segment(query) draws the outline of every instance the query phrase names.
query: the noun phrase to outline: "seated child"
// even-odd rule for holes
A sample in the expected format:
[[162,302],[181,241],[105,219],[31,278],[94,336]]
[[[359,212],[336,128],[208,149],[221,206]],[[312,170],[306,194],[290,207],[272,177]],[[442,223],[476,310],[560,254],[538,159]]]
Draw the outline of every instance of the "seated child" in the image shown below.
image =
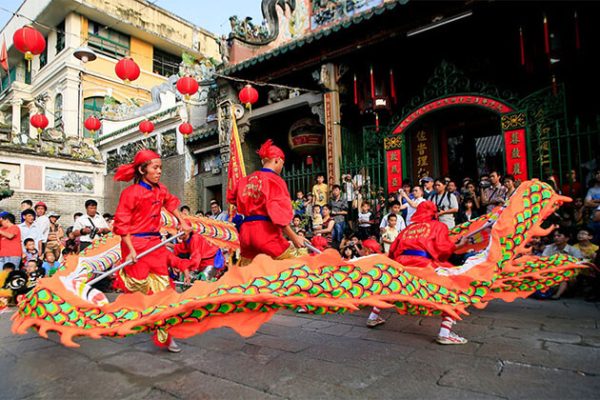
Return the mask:
[[577,234],[577,243],[573,247],[577,248],[581,253],[586,261],[592,262],[596,257],[596,253],[598,252],[599,246],[592,243],[591,241],[593,238],[593,233],[589,229],[585,228],[580,228]]
[[55,255],[53,251],[46,251],[44,259],[42,266],[47,273],[50,278],[56,271],[60,266],[60,262],[56,260],[56,259]]
[[25,251],[23,254],[23,265],[26,265],[26,263],[32,260],[37,261],[39,258],[39,253],[35,246],[35,242],[32,238],[28,238],[24,240]]
[[319,230],[322,229],[323,221],[323,219],[321,213],[321,207],[318,205],[314,205],[313,208],[312,221],[312,225],[313,231]]

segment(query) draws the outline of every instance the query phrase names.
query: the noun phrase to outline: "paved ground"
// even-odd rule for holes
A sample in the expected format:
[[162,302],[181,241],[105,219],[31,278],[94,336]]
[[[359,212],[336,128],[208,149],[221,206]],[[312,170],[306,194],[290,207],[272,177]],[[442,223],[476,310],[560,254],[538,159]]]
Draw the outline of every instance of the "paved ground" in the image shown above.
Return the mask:
[[59,399],[277,399],[352,398],[495,399],[502,398],[585,399],[600,398],[600,306],[575,299],[555,302],[528,300],[510,304],[495,302],[483,311],[476,311],[456,328],[471,340],[466,346],[439,346],[432,341],[439,319],[392,316],[387,324],[375,330],[364,328],[365,311],[358,314],[319,316],[285,313],[278,315],[251,338],[243,339],[229,330],[222,329],[182,341],[182,354],[170,354],[155,350],[147,335],[119,340],[82,340],[80,349],[68,349],[56,343],[56,337],[46,341],[32,334],[16,337],[10,334],[10,313],[0,315],[0,399],[36,398]]

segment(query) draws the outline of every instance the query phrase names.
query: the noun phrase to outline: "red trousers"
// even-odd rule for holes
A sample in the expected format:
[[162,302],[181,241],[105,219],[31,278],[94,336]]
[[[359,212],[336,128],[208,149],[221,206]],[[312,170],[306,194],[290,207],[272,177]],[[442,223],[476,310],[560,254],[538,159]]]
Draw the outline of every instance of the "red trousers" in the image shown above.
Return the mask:
[[[180,269],[186,261],[177,257],[164,246],[144,257],[138,258],[137,262],[124,268],[125,272],[127,276],[136,279],[143,279],[147,278],[149,273],[153,273],[158,275],[169,276],[168,266]],[[131,238],[133,246],[138,256],[144,251],[160,243],[162,238],[155,236],[137,237],[133,236]],[[125,260],[129,254],[129,249],[126,244],[122,240],[121,247],[122,260]]]
[[277,258],[289,248],[290,244],[285,238],[282,233],[282,229],[278,226],[268,221],[253,221],[243,223],[241,228],[240,237],[240,245],[241,257],[252,259],[259,254],[266,254],[273,258]]

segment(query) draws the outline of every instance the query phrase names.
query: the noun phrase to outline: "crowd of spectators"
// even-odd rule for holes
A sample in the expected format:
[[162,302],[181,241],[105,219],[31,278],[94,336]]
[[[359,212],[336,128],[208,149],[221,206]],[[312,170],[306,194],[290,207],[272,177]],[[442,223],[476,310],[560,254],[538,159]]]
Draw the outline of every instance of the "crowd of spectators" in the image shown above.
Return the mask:
[[[415,185],[405,181],[401,190],[387,196],[381,191],[375,196],[366,196],[363,185],[369,181],[363,171],[353,177],[349,174],[342,175],[342,184],[327,185],[323,175],[318,175],[310,192],[297,191],[292,201],[295,212],[292,228],[297,233],[310,239],[322,235],[326,240],[327,246],[339,250],[343,257],[364,255],[363,243],[367,239],[371,245],[378,242],[381,251],[388,253],[391,244],[405,227],[410,224],[411,218],[419,204],[425,201],[432,201],[438,209],[440,221],[450,229],[457,225],[477,218],[504,204],[516,190],[520,183],[511,175],[502,176],[498,171],[492,171],[477,180],[466,177],[459,182],[447,177],[436,178],[424,177]],[[565,178],[565,183],[559,187],[557,177],[551,176],[545,181],[557,192],[573,198],[573,202],[566,203],[545,221],[544,227],[554,226],[556,230],[548,236],[534,239],[531,251],[541,255],[564,253],[598,265],[598,245],[600,241],[600,171],[596,171],[587,186],[579,182],[575,170],[570,170]],[[588,299],[597,300],[600,293],[599,283],[593,269],[589,269],[568,285],[564,284],[550,294],[555,298],[559,298],[572,286],[582,283]]]

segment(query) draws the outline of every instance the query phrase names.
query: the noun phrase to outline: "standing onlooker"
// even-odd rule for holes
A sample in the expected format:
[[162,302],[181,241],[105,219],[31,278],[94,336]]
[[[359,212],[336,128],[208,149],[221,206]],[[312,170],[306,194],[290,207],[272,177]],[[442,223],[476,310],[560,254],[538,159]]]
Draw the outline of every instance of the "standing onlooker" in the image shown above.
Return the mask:
[[64,233],[62,227],[58,224],[59,214],[54,212],[50,212],[48,216],[50,224],[49,225],[49,230],[48,237],[45,250],[45,253],[50,252],[54,253],[55,259],[59,259],[60,255],[60,251],[61,243]]
[[456,218],[456,223],[461,224],[476,219],[479,215],[475,207],[475,204],[473,199],[469,197],[466,197],[463,202],[462,210],[458,214]]
[[23,252],[25,252],[25,239],[32,239],[34,244],[34,248],[37,249],[40,254],[42,253],[42,240],[41,233],[38,226],[34,222],[36,212],[32,209],[28,209],[24,211],[23,210],[22,214],[24,218],[24,222],[18,226],[21,233],[21,237]]
[[457,199],[458,204],[462,204],[462,198],[461,194],[458,190],[456,183],[454,181],[446,179],[445,181],[447,185],[447,191],[450,193],[454,194]]
[[391,212],[384,216],[381,221],[380,226],[380,233],[384,233],[385,229],[388,225],[388,220],[391,215],[397,215],[397,223],[395,229],[399,232],[406,228],[405,222],[401,217],[401,204],[397,201],[391,202]]
[[580,197],[582,194],[582,187],[581,183],[577,181],[577,175],[575,170],[571,169],[566,175],[566,180],[562,187],[562,194],[569,197],[574,198]]
[[347,211],[348,209],[347,221],[351,229],[354,229],[353,223],[354,223],[358,207],[356,200],[355,190],[356,186],[352,179],[351,174],[346,174],[342,176],[342,180],[343,196],[347,204]]
[[329,189],[326,183],[324,183],[325,179],[323,174],[318,174],[316,179],[317,183],[312,187],[312,192],[314,199],[314,204],[318,205],[322,207],[328,203],[328,193]]
[[506,194],[504,198],[509,199],[516,190],[515,179],[513,175],[506,175],[503,180],[503,184],[506,189]]
[[438,211],[438,220],[446,225],[450,229],[454,228],[455,224],[455,215],[458,211],[458,201],[455,195],[447,191],[445,181],[440,178],[437,178],[434,185],[436,192],[430,199],[436,206]]
[[358,238],[361,240],[365,240],[371,235],[372,231],[372,227],[373,221],[372,214],[370,210],[370,203],[363,201],[361,205],[361,209],[358,215]]
[[600,206],[600,170],[597,170],[594,175],[593,186],[590,187],[585,197],[584,202],[585,206],[591,209],[593,209]]
[[105,220],[111,232],[113,230],[114,218],[114,216],[109,213],[103,213],[102,216]]
[[415,212],[419,204],[426,201],[423,195],[423,189],[419,186],[413,186],[412,192],[413,198],[411,199],[403,189],[400,194],[406,202],[402,207],[407,208],[407,213],[405,223],[407,227],[411,223],[411,219]]
[[492,185],[486,189],[482,191],[481,200],[482,198],[482,206],[486,207],[486,213],[491,212],[496,206],[503,205],[506,199],[506,193],[507,189],[501,184],[501,178],[500,174],[496,171],[492,171],[489,176],[489,180]]
[[21,259],[22,253],[21,232],[19,228],[15,223],[15,216],[8,212],[1,212],[0,217],[0,270],[7,263],[11,263],[18,267]]
[[430,200],[435,194],[434,186],[434,182],[433,178],[429,177],[425,177],[420,180],[420,183],[423,187],[423,196],[426,200]]
[[309,219],[312,217],[313,213],[313,209],[314,201],[312,193],[307,193],[305,197],[304,205],[305,213],[305,217],[306,215]]
[[21,220],[20,218],[20,223],[23,223],[24,221],[24,217],[23,212],[28,209],[33,209],[33,203],[31,200],[27,199],[25,200],[23,200],[20,204],[21,216],[20,214]]
[[384,253],[388,254],[390,249],[391,244],[394,242],[399,234],[399,232],[396,227],[398,220],[402,218],[396,215],[392,214],[388,218],[388,224],[385,228],[381,236],[382,244],[383,242]]
[[479,211],[481,208],[481,198],[478,194],[477,192],[475,183],[473,181],[469,181],[466,185],[466,190],[467,192],[464,197],[468,197],[472,198],[474,203],[475,209]]
[[191,210],[189,206],[185,205],[184,205],[180,207],[180,211],[183,216],[191,216]]
[[38,261],[40,257],[40,253],[36,247],[34,239],[30,238],[27,238],[23,241],[24,245],[24,250],[22,256],[23,265],[24,264],[30,261]]
[[90,199],[85,202],[86,214],[79,217],[75,223],[73,230],[73,235],[76,237],[80,237],[80,243],[79,250],[82,251],[89,246],[90,246],[97,235],[102,235],[110,232],[108,225],[103,217],[97,211],[97,201]]
[[41,235],[42,241],[42,252],[45,247],[47,242],[50,222],[48,216],[46,215],[47,211],[47,205],[41,201],[36,203],[34,208],[36,213],[35,225],[37,225]]
[[210,203],[211,216],[208,218],[221,221],[228,221],[228,217],[226,212],[222,211],[221,207],[220,206],[216,200],[212,200]]
[[332,215],[334,219],[335,223],[334,230],[332,235],[332,239],[335,246],[339,246],[342,240],[344,232],[346,228],[346,217],[348,213],[348,204],[346,199],[342,198],[341,193],[341,189],[339,185],[333,185],[331,199],[330,203],[332,207]]

